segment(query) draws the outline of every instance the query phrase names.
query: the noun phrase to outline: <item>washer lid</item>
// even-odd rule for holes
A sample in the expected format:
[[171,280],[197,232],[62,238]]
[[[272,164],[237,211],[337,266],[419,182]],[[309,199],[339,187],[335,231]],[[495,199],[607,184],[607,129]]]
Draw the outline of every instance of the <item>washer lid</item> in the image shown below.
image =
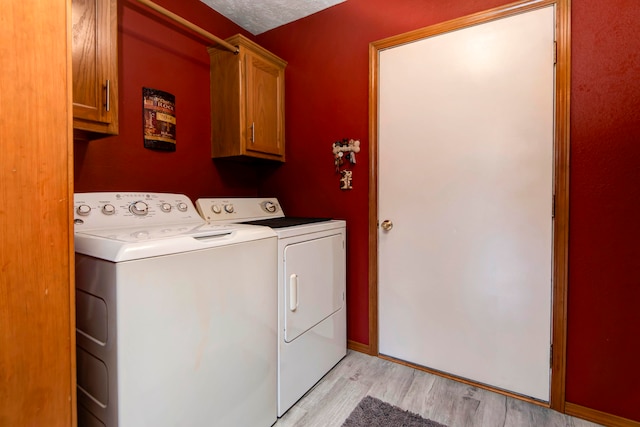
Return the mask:
[[189,224],[168,225],[153,227],[131,227],[116,229],[89,230],[75,233],[75,249],[77,253],[91,256],[113,262],[119,262],[187,252],[258,240],[277,236],[269,227],[252,226],[239,224],[217,224],[197,223]]

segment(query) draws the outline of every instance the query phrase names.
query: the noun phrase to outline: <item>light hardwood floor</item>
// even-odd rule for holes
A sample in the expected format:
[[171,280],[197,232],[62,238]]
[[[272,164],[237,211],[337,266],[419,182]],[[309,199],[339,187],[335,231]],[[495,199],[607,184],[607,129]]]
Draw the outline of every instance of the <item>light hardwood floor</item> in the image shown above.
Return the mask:
[[294,406],[276,422],[275,427],[340,427],[345,420],[363,397],[369,395],[450,427],[481,426],[518,427],[522,426],[541,427],[593,427],[598,425],[532,404],[482,389],[440,377],[392,362],[350,350],[346,357]]

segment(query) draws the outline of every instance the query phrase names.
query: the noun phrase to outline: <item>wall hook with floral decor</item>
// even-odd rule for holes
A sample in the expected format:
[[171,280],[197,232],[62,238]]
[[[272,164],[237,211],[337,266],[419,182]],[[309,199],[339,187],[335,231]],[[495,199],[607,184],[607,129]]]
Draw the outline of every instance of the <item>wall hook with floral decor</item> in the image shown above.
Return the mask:
[[346,161],[352,165],[356,165],[356,155],[360,150],[360,140],[349,139],[345,138],[345,139],[340,140],[333,143],[332,148],[334,159],[334,165],[337,173],[341,174],[340,183],[341,181],[341,189],[344,190],[352,189],[352,170],[345,170],[341,171],[340,168],[344,165]]

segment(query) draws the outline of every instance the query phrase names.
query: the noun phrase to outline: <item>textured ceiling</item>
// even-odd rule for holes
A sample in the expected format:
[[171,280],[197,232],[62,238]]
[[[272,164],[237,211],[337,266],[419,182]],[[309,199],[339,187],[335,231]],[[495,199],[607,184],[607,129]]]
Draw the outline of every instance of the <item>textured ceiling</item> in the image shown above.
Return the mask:
[[210,7],[254,35],[261,33],[307,16],[345,1],[346,0],[200,0]]

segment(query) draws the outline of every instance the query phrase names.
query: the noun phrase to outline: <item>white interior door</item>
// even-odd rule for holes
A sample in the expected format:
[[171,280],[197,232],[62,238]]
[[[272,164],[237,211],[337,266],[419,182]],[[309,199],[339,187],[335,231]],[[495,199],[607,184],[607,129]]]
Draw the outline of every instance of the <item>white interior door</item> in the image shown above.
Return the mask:
[[450,32],[379,52],[379,221],[390,220],[394,225],[390,231],[379,229],[379,353],[545,401],[549,400],[551,324],[552,203],[554,112],[554,10],[553,6]]

